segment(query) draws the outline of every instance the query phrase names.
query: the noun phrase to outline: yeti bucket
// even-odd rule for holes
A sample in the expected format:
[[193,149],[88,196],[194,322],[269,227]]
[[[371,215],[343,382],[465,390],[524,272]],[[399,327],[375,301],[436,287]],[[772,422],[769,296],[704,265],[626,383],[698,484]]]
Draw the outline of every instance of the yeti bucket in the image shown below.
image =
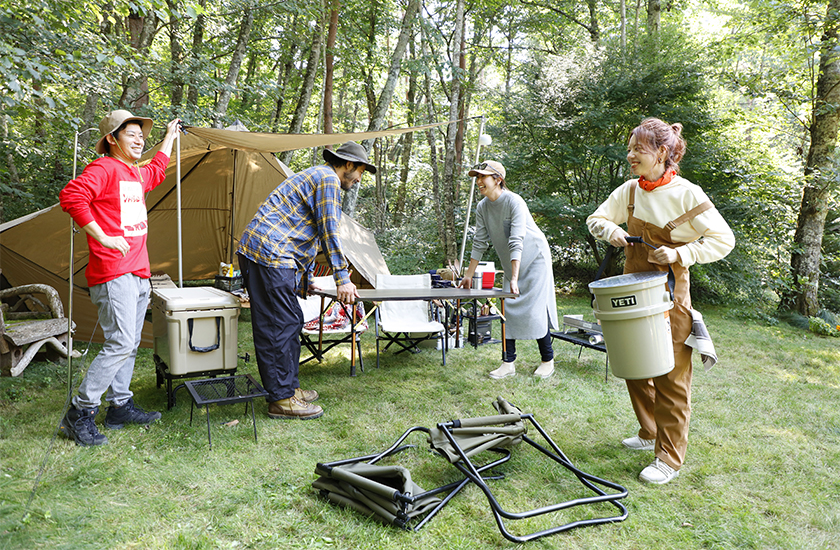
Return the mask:
[[612,373],[617,377],[630,380],[653,378],[670,372],[674,367],[673,343],[667,313],[673,306],[668,288],[668,273],[657,271],[619,275],[591,282],[588,286],[594,296],[593,303],[594,315],[600,322]]

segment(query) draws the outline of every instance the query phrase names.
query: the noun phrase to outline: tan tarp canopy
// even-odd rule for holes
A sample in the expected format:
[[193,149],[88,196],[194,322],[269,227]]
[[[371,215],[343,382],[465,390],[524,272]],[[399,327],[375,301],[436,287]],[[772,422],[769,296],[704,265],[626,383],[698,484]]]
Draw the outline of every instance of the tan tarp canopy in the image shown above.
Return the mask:
[[[212,278],[218,271],[220,262],[228,262],[235,257],[236,242],[263,200],[291,171],[274,157],[273,152],[339,144],[349,140],[361,141],[365,139],[422,130],[445,124],[441,123],[427,126],[350,134],[311,135],[307,134],[275,134],[188,127],[187,134],[180,137],[183,276],[185,280]],[[49,284],[59,292],[66,311],[69,311],[69,251],[70,217],[57,205],[0,225],[0,269],[12,286],[35,283]],[[152,272],[164,272],[178,282],[176,176],[176,154],[174,149],[164,182],[147,195],[149,225],[148,246]],[[343,216],[342,230],[343,248],[357,275],[372,280],[377,272],[388,272],[371,233],[347,216]],[[89,340],[99,317],[90,299],[84,274],[88,259],[86,237],[82,231],[74,235],[74,268],[73,319],[77,326],[75,339]],[[143,346],[152,346],[151,325],[147,323],[143,336]],[[144,160],[154,156],[157,147],[144,154]],[[101,329],[97,331],[93,341],[102,341]]]

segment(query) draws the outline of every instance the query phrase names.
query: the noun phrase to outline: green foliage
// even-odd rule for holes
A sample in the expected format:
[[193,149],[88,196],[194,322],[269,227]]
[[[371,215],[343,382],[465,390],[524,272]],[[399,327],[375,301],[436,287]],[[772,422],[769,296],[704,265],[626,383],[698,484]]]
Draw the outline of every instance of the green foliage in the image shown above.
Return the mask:
[[809,318],[808,329],[814,333],[823,336],[827,336],[840,337],[840,324],[832,324],[820,317],[815,317],[813,316]]

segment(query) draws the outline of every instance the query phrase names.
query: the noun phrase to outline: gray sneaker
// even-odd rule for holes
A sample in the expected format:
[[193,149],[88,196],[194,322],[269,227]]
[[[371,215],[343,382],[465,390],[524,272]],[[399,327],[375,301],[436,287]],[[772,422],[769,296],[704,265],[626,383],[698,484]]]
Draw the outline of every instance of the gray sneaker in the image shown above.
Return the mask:
[[123,428],[126,423],[147,425],[161,418],[161,412],[147,412],[134,404],[132,397],[121,406],[117,407],[113,405],[109,406],[104,423],[105,427],[117,430]]
[[60,425],[60,431],[69,438],[74,440],[77,445],[86,446],[93,446],[102,445],[108,443],[107,437],[99,432],[95,424],[95,418],[98,412],[98,407],[91,409],[78,409],[71,404]]

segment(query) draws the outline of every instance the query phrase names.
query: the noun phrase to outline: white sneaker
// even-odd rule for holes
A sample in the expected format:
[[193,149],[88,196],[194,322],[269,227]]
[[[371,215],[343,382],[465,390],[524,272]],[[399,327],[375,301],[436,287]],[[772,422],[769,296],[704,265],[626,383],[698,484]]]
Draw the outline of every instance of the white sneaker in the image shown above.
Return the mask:
[[495,370],[490,372],[489,376],[494,379],[500,379],[515,375],[515,364],[512,362],[503,362],[500,367]]
[[644,482],[656,484],[663,484],[667,483],[679,475],[679,471],[672,468],[667,464],[658,458],[656,458],[654,462],[643,470],[642,471],[639,476],[639,480]]
[[533,374],[536,376],[544,379],[550,377],[554,372],[554,361],[553,359],[547,362],[541,362],[540,366],[537,368]]
[[647,451],[654,450],[655,446],[655,440],[651,440],[641,439],[638,435],[623,440],[622,444],[626,447],[633,450],[643,451]]

